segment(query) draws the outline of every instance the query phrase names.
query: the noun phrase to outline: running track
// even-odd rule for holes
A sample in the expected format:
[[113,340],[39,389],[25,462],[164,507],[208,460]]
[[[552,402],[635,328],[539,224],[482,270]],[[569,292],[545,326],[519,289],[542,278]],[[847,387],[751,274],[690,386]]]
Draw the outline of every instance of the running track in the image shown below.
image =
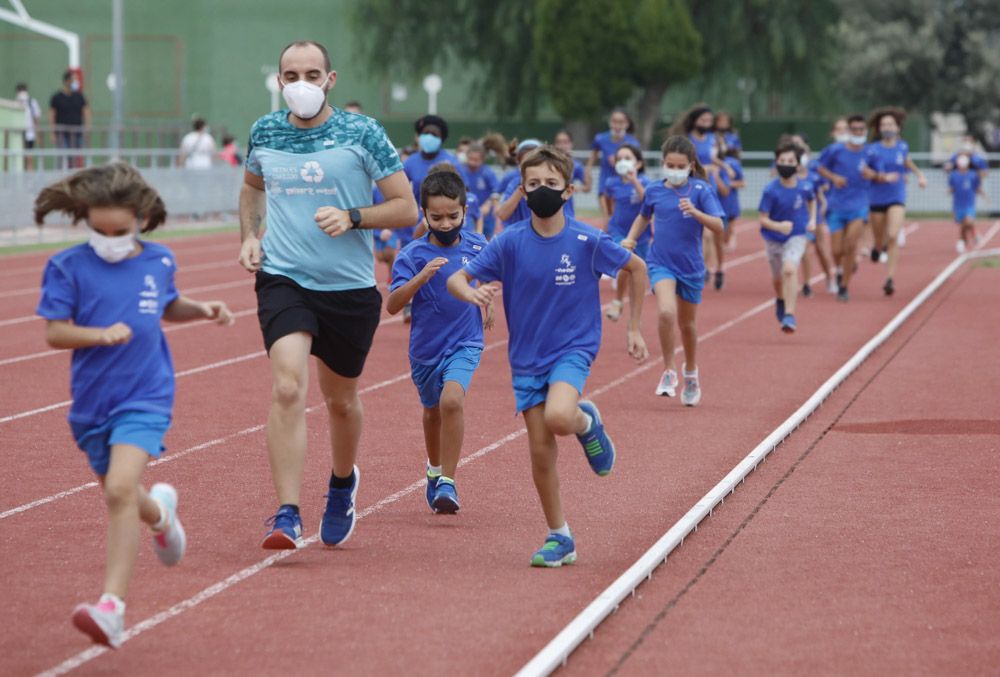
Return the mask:
[[[169,335],[179,377],[175,422],[164,461],[149,469],[146,481],[170,481],[179,487],[190,552],[178,569],[163,570],[143,548],[129,598],[128,621],[134,635],[118,653],[92,649],[67,621],[73,603],[97,597],[103,569],[104,507],[82,456],[75,450],[65,422],[69,354],[49,354],[32,311],[43,254],[6,257],[0,273],[0,439],[7,457],[0,511],[6,598],[14,600],[14,619],[0,643],[4,673],[29,674],[56,668],[84,673],[346,673],[515,672],[952,259],[953,226],[924,223],[907,244],[894,299],[881,297],[881,267],[863,262],[848,306],[823,293],[800,303],[800,333],[788,338],[777,330],[758,236],[744,232],[723,293],[708,291],[699,315],[704,402],[694,410],[650,395],[661,368],[655,358],[638,367],[624,353],[624,326],[606,323],[604,347],[588,384],[621,451],[616,471],[604,480],[591,474],[573,441],[563,442],[562,489],[581,560],[560,571],[532,571],[526,564],[545,531],[530,477],[521,421],[514,417],[502,326],[494,331],[467,400],[466,462],[458,476],[464,511],[454,518],[432,516],[423,501],[420,411],[406,361],[407,329],[395,318],[384,320],[362,381],[366,411],[358,529],[345,547],[332,551],[313,544],[291,555],[271,556],[258,548],[264,520],[274,509],[263,435],[270,381],[256,326],[250,278],[235,265],[231,234],[174,241],[181,290],[199,298],[221,298],[242,315],[235,328],[172,327]],[[570,672],[714,672],[735,667],[743,672],[935,671],[925,657],[975,673],[997,664],[997,622],[981,611],[997,608],[997,567],[981,555],[995,543],[997,504],[986,489],[997,473],[979,472],[997,449],[986,388],[992,344],[975,321],[982,285],[997,289],[995,270],[976,270],[984,280],[947,307],[954,317],[928,324],[914,336],[936,343],[913,357],[916,337],[879,373],[874,372],[923,319],[918,316],[835,394],[653,578],[569,660]],[[325,416],[313,407],[303,509],[306,532],[316,532],[329,466]],[[913,434],[910,421],[979,419],[987,433],[960,438],[971,465],[948,464],[955,438]],[[936,644],[914,629],[931,611],[984,619],[976,633],[952,624]],[[845,406],[848,410],[768,502],[752,513],[762,498]],[[977,480],[983,493],[955,530],[954,498]],[[750,513],[757,516],[690,588],[689,582]],[[964,341],[969,378],[952,373],[956,360],[941,347]],[[889,442],[913,447],[913,466],[880,452]],[[948,544],[968,546],[964,577],[944,577],[958,562]],[[644,333],[655,356],[655,311],[647,299]],[[904,526],[925,521],[919,542],[901,544]],[[940,413],[941,399],[978,405]],[[929,585],[926,571],[951,585]],[[685,590],[658,623],[663,607]],[[921,590],[935,594],[922,607]],[[321,402],[314,384],[309,403]]]

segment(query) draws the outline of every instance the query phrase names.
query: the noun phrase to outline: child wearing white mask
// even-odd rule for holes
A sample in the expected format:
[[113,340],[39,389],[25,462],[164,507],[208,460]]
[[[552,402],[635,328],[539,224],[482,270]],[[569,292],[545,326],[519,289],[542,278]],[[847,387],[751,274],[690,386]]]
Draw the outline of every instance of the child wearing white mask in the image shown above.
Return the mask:
[[198,302],[180,295],[174,284],[176,265],[172,251],[160,244],[137,239],[137,232],[149,232],[164,222],[167,213],[161,198],[130,165],[117,163],[83,170],[42,190],[35,202],[35,219],[41,225],[48,212],[59,211],[87,221],[91,240],[58,253],[46,264],[37,314],[47,321],[46,340],[51,347],[72,350],[71,385],[73,400],[68,417],[73,436],[103,486],[109,518],[106,570],[102,595],[96,604],[78,604],[72,615],[73,624],[97,643],[115,648],[122,642],[126,592],[138,553],[140,521],[150,527],[153,550],[164,565],[177,565],[186,550],[186,534],[177,516],[177,492],[169,484],[157,483],[148,491],[139,483],[147,462],[161,456],[163,439],[170,425],[174,398],[174,374],[170,353],[160,320],[181,322],[208,318],[223,326],[233,324],[233,316],[222,301]]

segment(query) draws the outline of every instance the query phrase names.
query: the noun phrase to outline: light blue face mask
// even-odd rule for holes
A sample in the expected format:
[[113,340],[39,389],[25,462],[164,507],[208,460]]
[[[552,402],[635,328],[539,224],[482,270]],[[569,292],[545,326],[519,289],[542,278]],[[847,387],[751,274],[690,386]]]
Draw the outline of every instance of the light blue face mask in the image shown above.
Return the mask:
[[441,138],[432,134],[421,134],[418,138],[418,146],[422,152],[429,154],[435,153],[441,148],[442,142]]

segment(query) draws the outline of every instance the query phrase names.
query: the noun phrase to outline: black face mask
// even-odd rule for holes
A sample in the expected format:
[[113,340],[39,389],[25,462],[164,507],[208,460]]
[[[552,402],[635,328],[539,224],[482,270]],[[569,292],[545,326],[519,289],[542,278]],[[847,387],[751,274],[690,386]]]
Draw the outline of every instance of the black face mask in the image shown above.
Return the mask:
[[701,134],[707,134],[711,132],[713,128],[710,126],[702,126],[698,125],[700,126],[695,126],[695,129]]
[[438,241],[445,246],[450,246],[457,241],[460,236],[462,228],[463,227],[459,226],[446,231],[433,228],[429,228],[430,231]]
[[790,178],[798,172],[798,166],[784,165],[776,165],[776,169],[779,175],[783,178]]
[[541,218],[548,218],[556,214],[566,201],[562,196],[565,189],[556,189],[545,186],[539,186],[539,187],[527,193],[527,197],[526,201],[529,208],[535,215]]

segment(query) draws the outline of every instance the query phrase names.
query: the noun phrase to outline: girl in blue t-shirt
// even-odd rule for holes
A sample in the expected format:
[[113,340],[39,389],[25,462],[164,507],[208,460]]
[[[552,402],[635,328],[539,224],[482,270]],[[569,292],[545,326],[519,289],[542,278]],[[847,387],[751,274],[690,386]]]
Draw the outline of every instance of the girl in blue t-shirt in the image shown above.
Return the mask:
[[870,218],[874,240],[871,255],[872,262],[887,262],[887,273],[883,291],[888,296],[894,293],[893,278],[897,268],[899,255],[898,242],[905,218],[906,184],[906,173],[911,172],[917,177],[918,185],[924,189],[927,184],[926,178],[910,157],[908,144],[900,138],[901,130],[906,118],[905,110],[893,107],[877,109],[869,119],[869,126],[874,140],[869,146],[869,151],[879,159],[881,166],[869,192]]
[[976,209],[975,205],[976,195],[985,195],[982,186],[981,174],[975,171],[970,153],[964,151],[955,157],[955,167],[949,172],[948,179],[949,190],[953,198],[953,211],[955,220],[960,229],[959,238],[956,244],[956,250],[960,254],[973,247],[978,239],[975,230]]
[[605,221],[601,228],[605,226],[613,211],[613,200],[603,192],[603,187],[608,178],[614,176],[615,153],[624,144],[630,144],[634,146],[641,147],[639,140],[631,134],[634,132],[634,124],[630,116],[622,108],[615,108],[609,116],[609,127],[607,131],[596,134],[591,145],[592,151],[585,168],[586,175],[590,175],[593,167],[596,163],[600,169],[598,179],[599,201]]
[[197,302],[180,295],[174,284],[175,263],[172,251],[160,244],[137,239],[138,232],[149,232],[164,222],[167,213],[160,197],[131,166],[117,163],[83,170],[42,190],[35,202],[35,219],[39,225],[51,211],[63,212],[88,223],[90,240],[54,255],[46,265],[37,313],[46,320],[46,339],[51,348],[72,349],[70,426],[78,447],[84,451],[103,488],[109,518],[106,569],[102,596],[96,604],[78,604],[71,617],[75,626],[98,643],[117,648],[124,632],[124,599],[137,555],[140,521],[151,527],[153,551],[166,566],[178,563],[186,547],[186,536],[177,515],[177,493],[171,485],[157,482],[147,493],[139,481],[150,458],[159,458],[170,422],[174,397],[174,374],[169,350],[160,322],[210,319],[220,324],[232,324],[233,316],[221,301]]
[[[615,176],[609,177],[601,189],[613,200],[614,208],[608,223],[607,232],[618,245],[628,236],[629,230],[640,210],[649,181],[645,174],[645,166],[641,151],[637,146],[626,144],[619,148],[616,154]],[[616,299],[612,301],[606,313],[606,318],[616,322],[621,316],[626,290],[631,288],[631,279],[629,271],[623,268],[619,272],[616,283]],[[651,237],[647,230],[637,242],[634,253],[646,261]]]
[[724,236],[723,212],[714,192],[706,180],[707,176],[697,157],[695,147],[686,136],[675,135],[668,138],[662,147],[665,181],[648,185],[639,213],[621,246],[634,251],[641,236],[653,220],[654,236],[648,258],[649,277],[657,299],[659,335],[665,369],[656,390],[657,395],[675,396],[679,378],[674,368],[675,323],[679,326],[685,357],[683,376],[685,382],[680,401],[685,405],[694,406],[700,401],[701,393],[696,359],[697,337],[695,322],[696,312],[704,285],[704,264],[702,256],[702,230],[708,228],[718,237]]

